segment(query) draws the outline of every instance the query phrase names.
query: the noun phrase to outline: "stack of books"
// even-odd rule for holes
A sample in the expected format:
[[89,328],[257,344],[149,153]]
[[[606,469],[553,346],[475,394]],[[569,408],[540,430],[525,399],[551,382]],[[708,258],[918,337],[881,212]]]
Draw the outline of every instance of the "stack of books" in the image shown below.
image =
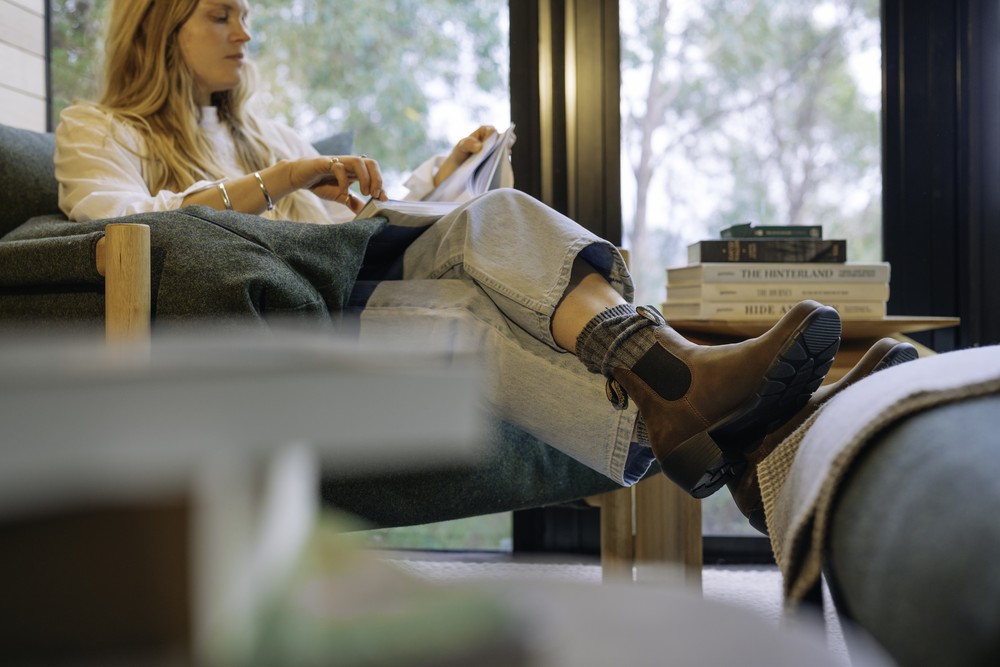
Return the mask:
[[812,299],[836,308],[843,320],[869,320],[885,318],[889,292],[890,265],[886,262],[864,263],[847,262],[847,242],[843,239],[823,239],[819,226],[766,226],[738,225],[724,230],[721,239],[703,240],[688,246],[688,266],[667,269],[666,300],[663,305],[663,315],[669,320],[775,321],[801,300]]

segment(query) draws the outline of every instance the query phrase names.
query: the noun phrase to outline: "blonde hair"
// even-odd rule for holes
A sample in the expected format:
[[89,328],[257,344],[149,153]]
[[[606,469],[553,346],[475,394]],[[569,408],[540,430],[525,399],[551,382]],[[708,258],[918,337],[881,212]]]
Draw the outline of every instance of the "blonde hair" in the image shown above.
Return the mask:
[[[152,193],[163,189],[180,191],[199,180],[213,180],[226,176],[199,126],[200,110],[196,102],[194,76],[181,56],[177,37],[179,29],[195,11],[200,0],[111,0],[107,24],[104,87],[99,106],[137,131],[144,140],[147,153],[141,156],[151,168],[145,179]],[[248,174],[276,163],[276,156],[263,139],[259,124],[246,107],[252,91],[253,68],[247,62],[247,74],[234,89],[212,94],[212,103],[217,107],[219,120],[227,126],[233,139],[238,160]],[[319,222],[325,218],[325,211],[311,193],[299,191],[280,200],[272,217]]]

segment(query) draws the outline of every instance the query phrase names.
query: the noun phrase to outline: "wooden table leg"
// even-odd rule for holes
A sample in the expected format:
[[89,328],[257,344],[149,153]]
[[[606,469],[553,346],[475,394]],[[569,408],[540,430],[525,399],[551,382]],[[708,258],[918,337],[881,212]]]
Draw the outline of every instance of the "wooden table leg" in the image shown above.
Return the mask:
[[631,580],[634,561],[633,488],[622,488],[601,495],[597,498],[600,508],[601,538],[601,556],[602,576],[605,581],[616,580]]
[[703,560],[701,503],[684,492],[662,474],[645,480],[635,486],[635,522],[636,526],[635,541],[636,580],[643,581],[668,579],[700,589]]

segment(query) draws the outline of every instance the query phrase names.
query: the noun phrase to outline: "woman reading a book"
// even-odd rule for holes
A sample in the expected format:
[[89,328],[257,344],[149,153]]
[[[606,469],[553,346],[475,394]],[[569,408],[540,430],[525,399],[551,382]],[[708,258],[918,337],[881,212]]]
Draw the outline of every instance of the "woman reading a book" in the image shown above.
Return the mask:
[[[695,497],[705,497],[728,483],[744,512],[760,510],[752,466],[769,431],[802,420],[797,414],[823,380],[839,345],[840,323],[837,312],[816,302],[802,302],[763,336],[738,344],[702,348],[683,339],[652,309],[632,306],[632,281],[616,247],[517,190],[495,190],[465,203],[427,228],[402,254],[403,280],[384,281],[369,295],[360,320],[360,335],[374,337],[396,333],[447,330],[458,339],[484,345],[492,365],[487,399],[495,413],[625,486],[639,480],[656,457],[667,475]],[[368,197],[386,198],[377,160],[361,155],[321,155],[288,128],[249,111],[247,0],[114,0],[111,5],[104,92],[99,104],[79,104],[66,110],[57,132],[56,168],[62,209],[73,219],[85,220],[198,205],[309,223],[350,220],[363,203],[351,188]],[[480,128],[435,165],[422,187],[428,191],[473,152],[491,128]]]

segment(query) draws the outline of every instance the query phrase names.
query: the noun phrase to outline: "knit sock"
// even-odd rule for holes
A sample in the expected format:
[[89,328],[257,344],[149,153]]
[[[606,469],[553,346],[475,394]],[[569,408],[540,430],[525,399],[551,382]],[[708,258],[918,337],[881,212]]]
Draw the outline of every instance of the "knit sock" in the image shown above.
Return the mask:
[[576,355],[591,372],[611,377],[614,367],[632,368],[656,342],[653,330],[656,323],[640,314],[632,304],[622,304],[605,310],[598,314],[587,323],[576,340]]
[[[576,342],[576,354],[590,371],[611,378],[614,367],[632,368],[656,342],[653,332],[657,323],[639,314],[632,304],[622,304],[605,310],[598,314],[584,327]],[[635,441],[648,446],[649,440],[645,422],[639,414],[635,427]]]

